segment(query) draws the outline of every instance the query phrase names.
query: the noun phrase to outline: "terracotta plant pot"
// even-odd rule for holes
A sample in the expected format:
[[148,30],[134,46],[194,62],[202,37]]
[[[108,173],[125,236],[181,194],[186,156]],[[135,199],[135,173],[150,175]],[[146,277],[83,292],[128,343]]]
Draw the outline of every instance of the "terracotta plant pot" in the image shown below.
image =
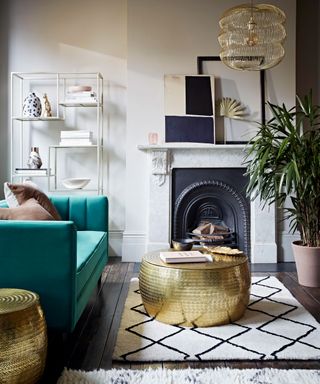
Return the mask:
[[292,244],[294,256],[296,264],[299,284],[309,287],[320,287],[320,247],[312,247],[302,246],[302,241],[294,241]]

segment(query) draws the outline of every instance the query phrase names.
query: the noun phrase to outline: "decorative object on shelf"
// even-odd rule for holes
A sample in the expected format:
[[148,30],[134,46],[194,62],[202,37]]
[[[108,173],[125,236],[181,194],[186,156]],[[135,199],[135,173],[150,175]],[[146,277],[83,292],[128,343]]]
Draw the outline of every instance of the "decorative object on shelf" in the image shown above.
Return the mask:
[[44,102],[44,107],[43,116],[46,117],[52,117],[52,114],[51,105],[49,101],[46,93],[45,92],[43,96]]
[[68,91],[69,93],[86,92],[90,92],[92,91],[92,87],[91,86],[83,85],[73,85],[75,86],[70,86],[68,87]]
[[154,132],[150,132],[148,135],[148,139],[149,145],[156,145],[158,142],[158,133]]
[[30,169],[40,169],[42,165],[42,161],[40,156],[39,153],[39,148],[37,147],[31,147],[31,151],[29,157],[28,162],[27,164]]
[[218,107],[218,112],[219,116],[223,116],[232,119],[242,119],[247,115],[245,111],[246,111],[246,107],[239,101],[235,99],[233,99],[229,97],[223,97],[222,99],[218,101],[219,109]]
[[284,12],[276,6],[264,4],[253,5],[253,1],[251,0],[251,4],[245,4],[234,7],[226,11],[222,16],[219,22],[221,30],[218,40],[222,49],[220,55],[221,59],[225,65],[233,69],[240,70],[259,70],[273,67],[279,63],[284,56],[285,52],[282,44],[286,36],[286,32],[283,24],[286,19]]
[[[320,170],[319,163],[320,141],[320,105],[314,104],[311,92],[302,100],[297,96],[297,105],[289,109],[285,104],[275,105],[268,102],[272,115],[271,119],[261,126],[256,136],[251,140],[250,145],[247,149],[247,173],[250,177],[250,182],[247,189],[247,194],[253,197],[258,197],[266,203],[271,204],[275,203],[279,206],[284,208],[287,214],[284,219],[289,219],[290,231],[300,234],[301,241],[293,241],[293,252],[295,257],[299,284],[311,287],[320,287]],[[286,204],[290,200],[290,207]]]
[[32,92],[24,99],[23,108],[23,116],[26,117],[39,117],[41,116],[42,108],[41,102],[39,97],[33,92]]
[[69,86],[68,91],[65,96],[65,100],[64,103],[69,104],[97,104],[98,100],[96,92],[93,92],[91,86]]
[[92,179],[88,178],[69,178],[62,180],[62,184],[65,188],[70,189],[81,189],[85,187],[90,181]]
[[189,76],[181,75],[166,75],[164,80],[165,90],[165,142],[186,142],[215,143],[214,102],[214,76],[201,76],[193,75]]

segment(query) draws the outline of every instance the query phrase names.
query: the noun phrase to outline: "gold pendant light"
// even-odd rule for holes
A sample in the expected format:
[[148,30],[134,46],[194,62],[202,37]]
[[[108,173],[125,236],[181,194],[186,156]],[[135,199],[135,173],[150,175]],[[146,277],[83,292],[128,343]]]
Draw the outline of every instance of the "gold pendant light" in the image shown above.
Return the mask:
[[250,4],[245,4],[231,8],[224,13],[219,22],[221,30],[218,39],[222,49],[220,55],[222,62],[232,69],[243,70],[260,70],[270,68],[278,64],[284,56],[285,52],[282,44],[287,34],[283,25],[286,17],[283,11],[272,5],[261,4],[253,5],[252,0]]

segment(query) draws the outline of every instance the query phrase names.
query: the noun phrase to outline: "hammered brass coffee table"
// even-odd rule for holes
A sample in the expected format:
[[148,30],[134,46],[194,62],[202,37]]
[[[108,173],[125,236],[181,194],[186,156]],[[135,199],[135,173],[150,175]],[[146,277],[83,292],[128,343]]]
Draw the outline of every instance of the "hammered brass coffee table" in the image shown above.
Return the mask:
[[251,281],[247,256],[243,255],[224,260],[214,261],[205,263],[167,264],[160,259],[160,250],[146,254],[143,258],[139,275],[139,284],[143,303],[148,314],[161,322],[190,327],[194,326],[203,327],[226,324],[241,318],[245,311],[249,301]]

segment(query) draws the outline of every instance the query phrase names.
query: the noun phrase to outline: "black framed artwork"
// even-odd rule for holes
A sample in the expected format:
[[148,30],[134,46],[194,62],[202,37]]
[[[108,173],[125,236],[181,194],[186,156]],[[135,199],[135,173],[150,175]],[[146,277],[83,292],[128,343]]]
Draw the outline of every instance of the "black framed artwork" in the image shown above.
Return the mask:
[[179,142],[206,143],[215,144],[215,80],[213,76],[207,75],[165,75],[164,79],[165,91],[164,95],[165,107],[165,142]]
[[[239,71],[231,69],[222,62],[219,56],[197,56],[197,71],[199,75],[209,75],[214,76],[215,82],[215,142],[218,144],[245,144],[252,138],[257,130],[258,123],[265,123],[265,71]],[[242,115],[238,116],[226,117],[220,109],[222,104],[227,102],[236,104],[242,108]]]

